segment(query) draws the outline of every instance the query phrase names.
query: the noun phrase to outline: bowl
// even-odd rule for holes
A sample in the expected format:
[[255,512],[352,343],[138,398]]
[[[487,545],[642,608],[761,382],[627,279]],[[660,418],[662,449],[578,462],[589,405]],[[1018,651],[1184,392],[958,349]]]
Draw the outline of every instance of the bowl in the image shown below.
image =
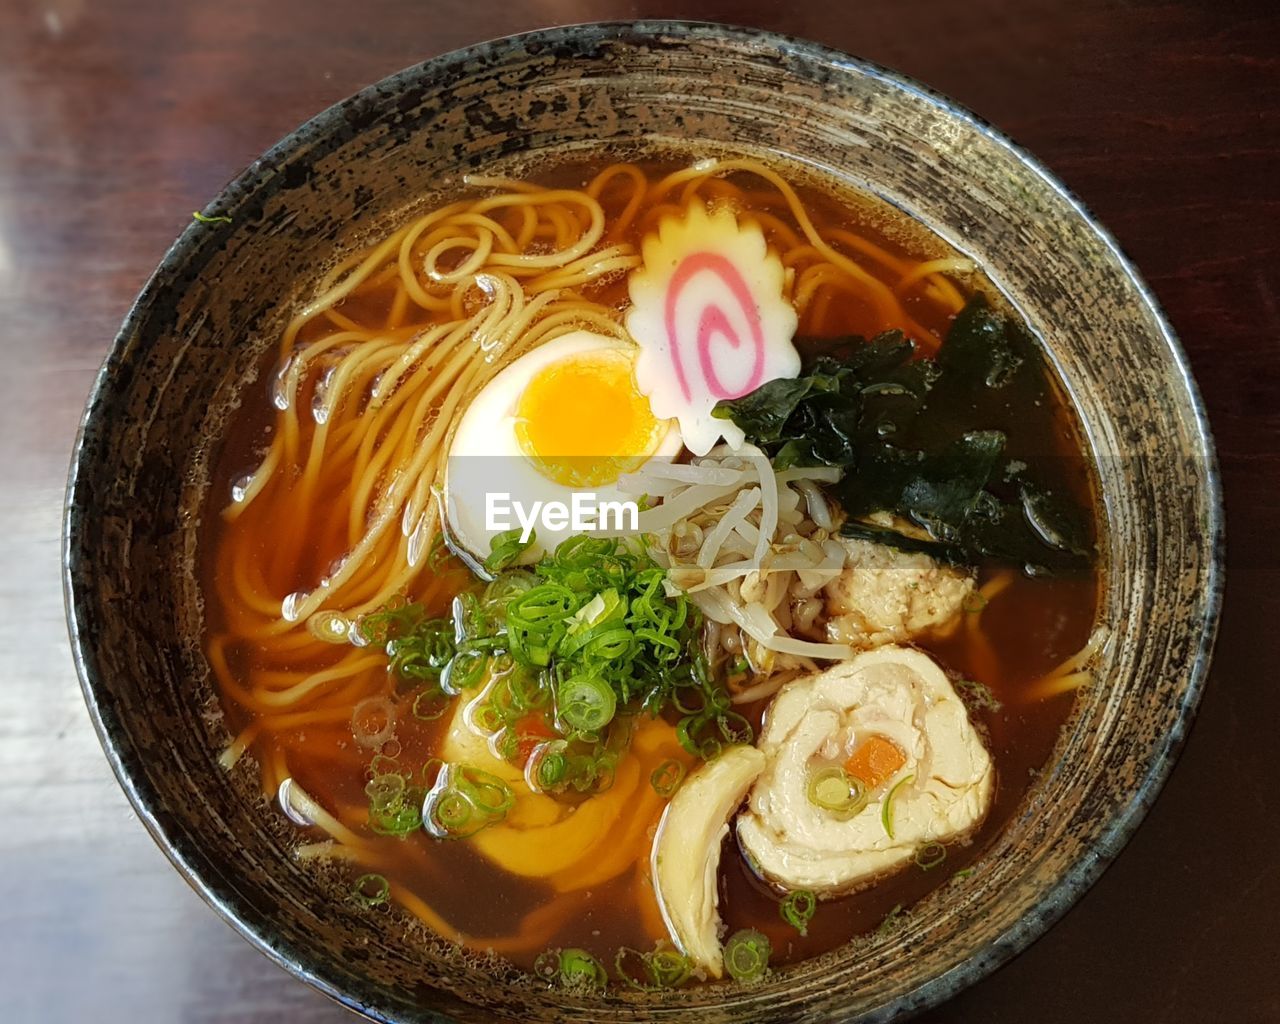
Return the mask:
[[[745,29],[674,21],[564,27],[490,42],[425,62],[362,91],[299,128],[234,180],[206,211],[231,221],[191,224],[174,244],[134,304],[94,385],[74,454],[65,514],[64,575],[71,639],[88,707],[114,771],[147,828],[193,887],[246,938],[284,967],[347,1006],[379,1021],[883,1021],[935,1004],[989,972],[1036,938],[1098,877],[1149,809],[1185,738],[1205,677],[1222,592],[1222,518],[1213,444],[1184,356],[1146,287],[1108,235],[1043,167],[977,118],[900,75],[810,43]],[[224,773],[216,758],[228,739],[201,649],[197,530],[210,459],[228,416],[254,381],[257,361],[323,263],[472,170],[510,164],[549,150],[666,145],[688,140],[795,160],[889,201],[974,258],[1039,335],[1082,420],[1105,504],[1103,621],[1114,630],[1093,686],[1083,692],[1055,753],[1014,820],[994,841],[968,885],[946,886],[921,903],[902,929],[781,970],[755,986],[577,996],[520,983],[509,971],[462,956],[391,915],[376,921],[335,897],[334,881],[290,859],[291,837],[245,773]]]

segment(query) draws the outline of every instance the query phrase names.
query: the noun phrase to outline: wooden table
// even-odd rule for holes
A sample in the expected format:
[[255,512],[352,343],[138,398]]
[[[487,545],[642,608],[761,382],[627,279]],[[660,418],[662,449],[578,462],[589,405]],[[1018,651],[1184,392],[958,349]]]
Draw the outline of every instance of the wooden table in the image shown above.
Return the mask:
[[1215,668],[1196,730],[1158,806],[1115,866],[1068,917],[1020,959],[925,1019],[1005,1023],[1280,1021],[1280,778],[1276,732],[1280,717],[1280,558],[1275,537],[1280,499],[1280,7],[1271,0],[1129,0],[864,0],[858,3],[714,2],[652,3],[363,0],[350,8],[337,0],[182,2],[178,0],[10,0],[0,8],[0,566],[0,1020],[27,1022],[347,1021],[347,1014],[258,956],[192,894],[143,832],[112,778],[85,713],[68,651],[57,565],[64,470],[85,395],[126,307],[164,250],[196,209],[247,162],[304,119],[369,82],[426,57],[497,34],[598,18],[682,15],[750,23],[819,40],[895,67],[955,97],[1035,151],[1111,228],[1155,289],[1191,356],[1221,451],[1229,516],[1228,594]]

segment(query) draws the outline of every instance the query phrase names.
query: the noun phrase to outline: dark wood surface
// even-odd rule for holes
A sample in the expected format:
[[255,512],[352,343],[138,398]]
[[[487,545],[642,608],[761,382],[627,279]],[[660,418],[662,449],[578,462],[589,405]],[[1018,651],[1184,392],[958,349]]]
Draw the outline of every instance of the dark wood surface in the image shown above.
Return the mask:
[[88,722],[67,650],[58,569],[58,534],[66,461],[89,382],[134,294],[184,222],[240,168],[301,121],[365,84],[434,54],[496,35],[558,23],[644,15],[736,21],[807,36],[906,71],[968,105],[1037,153],[1112,230],[1154,288],[1190,354],[1222,453],[1229,522],[1228,594],[1214,671],[1197,727],[1160,802],[1118,862],[1063,922],[1013,964],[925,1018],[930,1022],[1280,1021],[1280,742],[1280,559],[1275,538],[1280,500],[1280,5],[1210,0],[1116,3],[1094,0],[635,3],[366,0],[217,0],[6,0],[0,7],[0,631],[0,1019],[7,1021],[342,1022],[348,1015],[256,954],[191,893],[136,821],[110,774]]

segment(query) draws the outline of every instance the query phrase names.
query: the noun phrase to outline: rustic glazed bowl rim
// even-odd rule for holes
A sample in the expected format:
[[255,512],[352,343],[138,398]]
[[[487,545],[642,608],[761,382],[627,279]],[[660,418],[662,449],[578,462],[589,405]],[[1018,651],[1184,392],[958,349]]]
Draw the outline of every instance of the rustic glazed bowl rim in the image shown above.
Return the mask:
[[[1204,460],[1208,509],[1205,536],[1209,562],[1200,637],[1171,730],[1149,764],[1132,800],[1112,814],[1094,848],[1084,851],[1067,872],[1042,890],[1034,907],[980,954],[929,980],[871,1012],[869,1019],[887,1020],[933,1007],[985,976],[1029,946],[1073,905],[1116,858],[1145,816],[1182,749],[1203,692],[1219,618],[1224,582],[1224,527],[1220,474],[1207,416],[1183,350],[1152,293],[1114,239],[1075,196],[1026,151],[982,119],[946,97],[897,72],[816,43],[768,31],[701,21],[642,20],[598,22],[544,29],[491,40],[443,54],[388,77],[331,106],[284,137],[227,185],[205,210],[231,214],[261,186],[263,175],[286,163],[314,140],[340,129],[346,108],[425,78],[440,82],[454,69],[485,57],[491,61],[530,44],[551,45],[588,34],[605,42],[622,35],[628,42],[659,37],[765,46],[824,65],[843,74],[873,79],[887,88],[904,91],[928,103],[942,120],[959,121],[988,138],[1041,179],[1094,232],[1147,307],[1175,366],[1199,445],[1194,457]],[[192,224],[178,237],[135,300],[94,382],[72,454],[63,521],[62,575],[67,618],[74,661],[89,713],[108,760],[131,805],[156,842],[195,891],[239,933],[279,965],[344,1006],[378,1020],[393,1020],[379,1005],[377,985],[337,985],[324,964],[306,964],[295,949],[278,941],[267,926],[250,925],[232,895],[217,892],[165,832],[114,739],[119,727],[115,711],[97,698],[100,685],[94,660],[86,653],[76,593],[79,566],[74,542],[90,496],[80,493],[78,484],[87,467],[87,438],[113,429],[99,411],[117,370],[131,359],[130,342],[194,250],[203,225]]]

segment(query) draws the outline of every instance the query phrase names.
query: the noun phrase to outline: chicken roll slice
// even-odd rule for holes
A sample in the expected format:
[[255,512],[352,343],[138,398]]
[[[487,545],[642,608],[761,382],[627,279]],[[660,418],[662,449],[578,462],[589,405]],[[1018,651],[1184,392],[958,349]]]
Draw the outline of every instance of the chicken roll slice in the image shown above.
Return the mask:
[[953,840],[973,830],[984,819],[993,798],[994,773],[991,759],[945,673],[927,656],[913,649],[890,646],[861,654],[826,671],[796,680],[782,687],[768,711],[759,746],[767,761],[736,824],[740,845],[759,875],[780,886],[831,895],[855,890],[906,864],[923,844]]
[[976,586],[973,577],[961,569],[939,563],[926,554],[905,552],[862,539],[840,538],[847,554],[843,573],[824,588],[828,640],[866,649],[892,643],[902,643],[928,631],[941,631],[956,618]]
[[765,764],[765,756],[751,746],[734,746],[692,772],[672,798],[661,818],[652,849],[652,877],[657,900],[672,940],[696,965],[717,979],[723,974],[723,957],[720,936],[722,926],[718,908],[717,874],[722,842],[728,832],[729,822]]

